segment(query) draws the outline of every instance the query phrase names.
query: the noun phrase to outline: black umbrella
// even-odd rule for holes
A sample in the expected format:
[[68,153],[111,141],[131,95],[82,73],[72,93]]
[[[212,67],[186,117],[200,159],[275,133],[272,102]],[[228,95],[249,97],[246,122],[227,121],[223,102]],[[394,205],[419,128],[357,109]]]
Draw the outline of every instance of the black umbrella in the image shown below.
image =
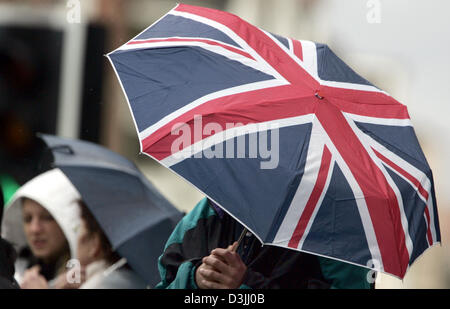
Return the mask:
[[88,207],[99,223],[113,247],[121,256],[126,258],[130,266],[151,286],[157,283],[160,279],[157,267],[157,261],[171,232],[183,214],[161,195],[132,162],[121,156],[101,146],[89,142],[64,138],[48,135],[39,135],[45,142],[50,149],[53,157],[51,161],[53,166],[61,169],[77,189]]

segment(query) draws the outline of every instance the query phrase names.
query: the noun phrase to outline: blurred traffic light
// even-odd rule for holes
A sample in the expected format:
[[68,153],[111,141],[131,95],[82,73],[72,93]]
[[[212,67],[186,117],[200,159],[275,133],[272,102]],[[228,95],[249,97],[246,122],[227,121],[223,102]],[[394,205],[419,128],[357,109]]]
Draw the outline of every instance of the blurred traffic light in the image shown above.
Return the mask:
[[2,127],[0,134],[0,172],[10,175],[20,183],[24,182],[34,176],[36,163],[39,156],[39,142],[35,136],[36,132],[56,133],[56,117],[57,113],[63,37],[63,33],[54,29],[33,27],[2,25],[0,29],[0,120]]
[[[38,166],[45,145],[36,136],[37,132],[57,135],[58,115],[60,106],[61,76],[63,69],[63,46],[66,33],[63,28],[59,29],[53,26],[25,25],[16,24],[12,25],[2,24],[0,28],[0,122],[2,130],[0,130],[0,174],[6,174],[21,185],[39,173]],[[87,25],[85,47],[83,58],[83,76],[79,76],[82,82],[80,111],[79,138],[97,142],[100,136],[101,118],[101,97],[103,76],[105,44],[105,30],[102,26]]]

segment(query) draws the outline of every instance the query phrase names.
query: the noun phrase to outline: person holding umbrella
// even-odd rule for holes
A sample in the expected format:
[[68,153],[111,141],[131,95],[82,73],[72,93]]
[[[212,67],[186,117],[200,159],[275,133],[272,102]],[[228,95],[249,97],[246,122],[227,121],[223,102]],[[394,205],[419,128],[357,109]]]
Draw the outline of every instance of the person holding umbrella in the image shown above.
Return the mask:
[[[368,279],[369,270],[349,264],[309,254],[275,246],[262,246],[258,239],[249,232],[242,234],[243,226],[209,199],[205,198],[197,204],[195,208],[182,219],[167,242],[164,252],[159,260],[159,265],[161,281],[155,288],[168,289],[219,289],[227,288],[280,289],[316,289],[339,288],[365,289],[373,288]],[[240,243],[236,242],[240,235],[243,236]]]

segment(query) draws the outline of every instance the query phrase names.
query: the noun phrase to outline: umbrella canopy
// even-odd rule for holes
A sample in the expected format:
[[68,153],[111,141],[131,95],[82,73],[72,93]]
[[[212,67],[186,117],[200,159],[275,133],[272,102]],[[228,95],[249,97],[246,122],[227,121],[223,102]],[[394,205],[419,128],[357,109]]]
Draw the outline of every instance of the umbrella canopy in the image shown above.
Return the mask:
[[327,45],[277,36],[258,28],[231,14],[211,9],[180,4],[136,37],[108,55],[127,98],[141,143],[141,151],[154,158],[190,182],[248,228],[264,243],[312,253],[371,268],[401,277],[417,257],[429,247],[441,241],[432,174],[414,132],[406,107],[353,71]]
[[41,137],[49,147],[53,156],[53,165],[61,169],[77,189],[86,205],[95,217],[105,233],[115,251],[127,259],[130,265],[151,287],[160,280],[157,268],[157,261],[164,248],[165,243],[177,222],[181,219],[182,215],[170,202],[166,200],[138,169],[134,164],[123,157],[101,146],[88,142],[57,137],[49,135],[41,135]]

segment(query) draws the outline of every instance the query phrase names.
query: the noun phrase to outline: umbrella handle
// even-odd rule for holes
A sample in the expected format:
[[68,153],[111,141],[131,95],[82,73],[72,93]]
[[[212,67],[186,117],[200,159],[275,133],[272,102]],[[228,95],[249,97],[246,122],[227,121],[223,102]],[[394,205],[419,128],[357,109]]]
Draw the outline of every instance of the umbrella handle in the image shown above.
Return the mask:
[[[38,162],[37,168],[38,172],[42,172],[47,166],[46,164],[50,164],[49,166],[53,168],[55,166],[54,161],[54,156],[53,152],[57,152],[66,154],[70,155],[74,155],[75,153],[72,148],[68,145],[59,145],[51,147],[46,147],[42,153]],[[52,157],[52,163],[50,163],[46,162],[46,159],[49,153]]]
[[244,228],[238,240],[237,241],[237,242],[231,249],[232,252],[236,252],[245,236],[248,231],[248,229],[244,227]]

